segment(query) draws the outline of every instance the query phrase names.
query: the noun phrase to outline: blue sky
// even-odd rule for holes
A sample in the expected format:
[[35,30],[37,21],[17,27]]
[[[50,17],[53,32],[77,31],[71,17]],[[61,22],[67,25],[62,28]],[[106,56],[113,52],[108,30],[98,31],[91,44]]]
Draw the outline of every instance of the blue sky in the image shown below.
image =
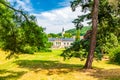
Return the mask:
[[39,12],[48,11],[55,9],[62,8],[68,6],[69,6],[70,0],[30,0],[32,4],[33,9],[34,7],[34,12],[38,12],[39,14]]
[[81,12],[81,7],[77,8],[78,9],[74,12],[73,13],[70,7],[70,1],[72,0],[8,0],[12,5],[15,1],[17,4],[15,8],[23,7],[21,8],[24,9],[24,10],[30,12],[28,13],[36,16],[38,25],[46,28],[46,31],[44,32],[49,33],[58,33],[62,31],[62,27],[63,28],[66,30],[73,28],[74,28],[74,24],[72,22],[76,17],[77,19],[78,14],[79,15],[85,14]]

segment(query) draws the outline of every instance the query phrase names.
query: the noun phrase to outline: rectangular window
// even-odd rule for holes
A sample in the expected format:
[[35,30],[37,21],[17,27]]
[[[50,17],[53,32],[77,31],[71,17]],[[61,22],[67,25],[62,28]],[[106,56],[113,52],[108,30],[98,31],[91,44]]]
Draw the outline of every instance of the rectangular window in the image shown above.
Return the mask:
[[69,45],[69,42],[67,42],[67,45]]

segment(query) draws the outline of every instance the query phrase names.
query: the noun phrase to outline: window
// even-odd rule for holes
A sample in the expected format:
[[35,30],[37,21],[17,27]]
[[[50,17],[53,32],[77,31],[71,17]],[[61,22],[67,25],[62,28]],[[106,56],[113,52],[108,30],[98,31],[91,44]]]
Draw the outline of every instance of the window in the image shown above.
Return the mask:
[[61,45],[61,42],[56,42],[56,45]]
[[64,44],[65,45],[66,45],[65,41]]
[[69,45],[69,42],[67,42],[67,45]]

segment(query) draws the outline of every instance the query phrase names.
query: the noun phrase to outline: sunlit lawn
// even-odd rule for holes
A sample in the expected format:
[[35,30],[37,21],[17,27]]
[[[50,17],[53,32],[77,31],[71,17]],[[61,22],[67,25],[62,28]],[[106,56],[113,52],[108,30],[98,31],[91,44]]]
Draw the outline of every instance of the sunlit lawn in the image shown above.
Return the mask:
[[104,60],[100,61],[94,61],[93,66],[95,67],[91,70],[86,70],[82,69],[83,65],[84,65],[85,61],[80,61],[80,60],[76,58],[72,58],[69,60],[63,61],[63,58],[58,55],[60,55],[62,50],[53,50],[52,52],[40,53],[36,53],[33,55],[29,54],[19,55],[19,58],[15,59],[13,58],[9,60],[6,60],[5,58],[6,54],[2,51],[0,49],[0,80],[120,80],[120,66],[118,65],[108,64],[108,62]]

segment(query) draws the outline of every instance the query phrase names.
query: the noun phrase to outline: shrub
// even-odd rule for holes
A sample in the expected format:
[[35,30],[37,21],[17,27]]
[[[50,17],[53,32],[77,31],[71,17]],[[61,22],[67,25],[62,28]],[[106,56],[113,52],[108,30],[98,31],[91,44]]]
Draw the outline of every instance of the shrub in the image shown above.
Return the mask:
[[82,44],[82,41],[76,41],[72,43],[70,47],[66,48],[61,55],[62,56],[64,57],[64,60],[69,59],[72,57],[76,57],[82,59],[80,60],[84,60],[84,57],[85,59],[87,54],[88,54],[86,50],[86,48],[85,50]]
[[35,48],[28,45],[23,46],[21,48],[21,52],[29,54],[33,54],[34,53],[36,49]]
[[118,47],[110,50],[109,59],[110,57],[110,62],[115,63],[116,63],[120,64],[120,46],[118,46]]

